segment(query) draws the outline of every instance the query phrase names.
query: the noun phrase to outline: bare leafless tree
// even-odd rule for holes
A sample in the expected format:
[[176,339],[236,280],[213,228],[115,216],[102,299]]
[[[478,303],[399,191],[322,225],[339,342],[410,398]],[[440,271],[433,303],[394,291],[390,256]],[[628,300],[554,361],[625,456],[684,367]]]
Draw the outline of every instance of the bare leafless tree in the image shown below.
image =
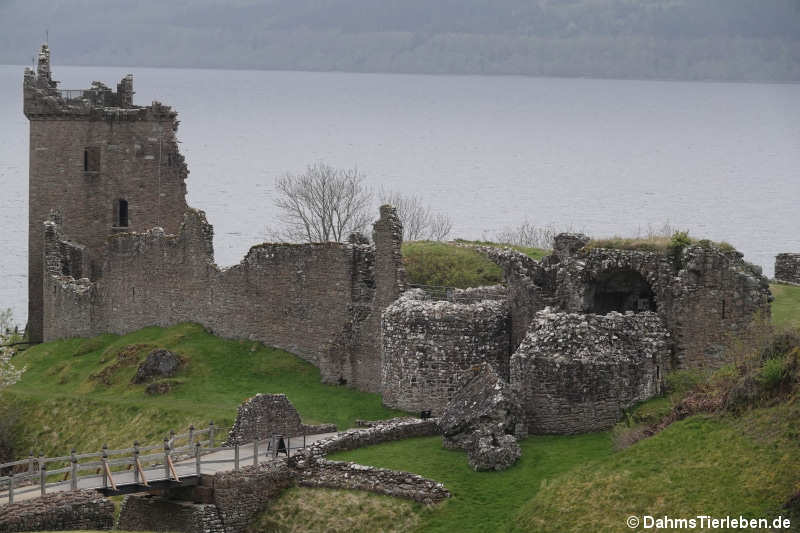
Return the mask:
[[288,174],[277,179],[275,189],[278,194],[274,202],[280,212],[279,219],[282,225],[280,229],[272,232],[272,237],[291,242],[323,242],[330,241],[343,242],[352,232],[364,232],[371,219],[372,193],[365,183],[365,176],[356,169],[337,169],[322,162],[316,162],[308,167],[304,173],[296,175]]
[[395,207],[399,218],[403,225],[403,240],[411,241],[427,239],[439,241],[446,240],[452,228],[452,224],[448,216],[444,214],[434,214],[428,205],[424,204],[421,198],[417,195],[404,195],[395,191],[388,192],[382,190],[380,195],[382,203],[391,205]]

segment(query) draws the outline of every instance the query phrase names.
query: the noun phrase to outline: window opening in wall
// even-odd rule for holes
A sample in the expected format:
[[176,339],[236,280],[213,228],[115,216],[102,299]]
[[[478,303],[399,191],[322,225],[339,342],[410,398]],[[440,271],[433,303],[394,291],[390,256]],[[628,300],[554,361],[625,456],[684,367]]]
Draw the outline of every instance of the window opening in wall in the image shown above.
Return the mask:
[[128,206],[128,201],[123,199],[117,200],[116,210],[115,225],[118,227],[128,227],[129,223]]
[[584,311],[589,313],[604,314],[613,311],[622,312],[631,311],[635,312],[656,311],[655,297],[649,284],[645,278],[637,272],[632,270],[618,270],[604,273],[587,283],[584,294]]
[[93,146],[84,148],[83,161],[83,166],[84,172],[95,173],[100,172],[100,148],[95,146]]

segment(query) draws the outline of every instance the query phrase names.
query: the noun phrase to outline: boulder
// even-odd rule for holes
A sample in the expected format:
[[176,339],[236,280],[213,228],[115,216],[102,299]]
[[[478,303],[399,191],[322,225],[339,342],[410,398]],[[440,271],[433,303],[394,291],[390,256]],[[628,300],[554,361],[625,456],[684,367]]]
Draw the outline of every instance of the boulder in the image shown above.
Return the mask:
[[139,384],[151,381],[158,378],[173,377],[177,372],[182,363],[181,358],[175,354],[167,350],[161,349],[157,349],[150,352],[144,362],[140,364],[132,381],[133,384]]
[[479,431],[474,434],[471,446],[467,449],[470,467],[477,471],[503,470],[513,465],[521,456],[521,450],[516,440],[512,435],[504,434],[499,435],[487,430]]

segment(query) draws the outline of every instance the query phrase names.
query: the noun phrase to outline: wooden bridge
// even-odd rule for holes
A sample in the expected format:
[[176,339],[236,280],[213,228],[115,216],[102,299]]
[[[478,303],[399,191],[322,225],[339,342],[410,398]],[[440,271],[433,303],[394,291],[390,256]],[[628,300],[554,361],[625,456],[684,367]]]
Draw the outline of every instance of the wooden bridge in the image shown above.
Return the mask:
[[192,426],[185,434],[171,434],[160,443],[143,447],[136,443],[130,448],[111,450],[104,446],[101,451],[77,454],[74,449],[69,455],[58,457],[30,456],[26,459],[0,464],[0,473],[8,472],[0,478],[0,505],[43,496],[50,493],[84,489],[95,489],[107,496],[196,485],[202,475],[225,471],[238,470],[244,465],[261,463],[273,460],[280,454],[288,456],[316,441],[334,434],[290,436],[273,435],[265,439],[225,446],[215,444],[227,438],[227,428],[216,427],[212,421],[206,429],[195,430]]

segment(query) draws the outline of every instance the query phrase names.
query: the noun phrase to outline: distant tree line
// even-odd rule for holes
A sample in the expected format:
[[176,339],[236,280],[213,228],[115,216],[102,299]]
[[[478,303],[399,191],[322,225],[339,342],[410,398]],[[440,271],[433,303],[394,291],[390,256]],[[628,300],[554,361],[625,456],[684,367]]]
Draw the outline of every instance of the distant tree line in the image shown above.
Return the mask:
[[186,0],[125,2],[121,0],[8,0],[0,3],[0,63],[26,64],[48,28],[57,64],[125,65],[388,72],[687,79],[800,81],[800,0],[292,0],[234,0],[223,4],[210,0]]

